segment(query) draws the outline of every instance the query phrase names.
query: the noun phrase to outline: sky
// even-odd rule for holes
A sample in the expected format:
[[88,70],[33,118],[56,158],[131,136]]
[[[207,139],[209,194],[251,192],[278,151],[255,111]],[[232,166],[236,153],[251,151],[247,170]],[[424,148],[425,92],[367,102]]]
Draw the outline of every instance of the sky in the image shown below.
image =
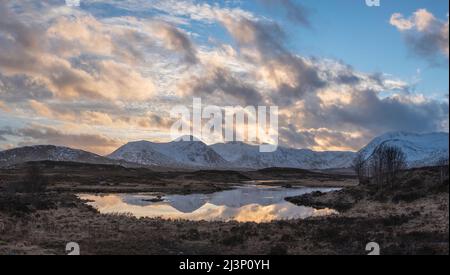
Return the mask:
[[79,6],[69,6],[64,0],[24,1],[0,0],[0,150],[26,145],[51,144],[82,149],[106,155],[125,143],[136,140],[169,141],[174,118],[169,117],[171,108],[178,105],[190,106],[194,97],[201,98],[203,103],[224,106],[278,106],[280,111],[279,122],[279,139],[282,146],[320,150],[358,150],[376,136],[393,131],[424,132],[449,131],[448,0],[381,0],[379,7],[369,7],[364,0],[246,0],[201,1],[197,0],[81,0]]

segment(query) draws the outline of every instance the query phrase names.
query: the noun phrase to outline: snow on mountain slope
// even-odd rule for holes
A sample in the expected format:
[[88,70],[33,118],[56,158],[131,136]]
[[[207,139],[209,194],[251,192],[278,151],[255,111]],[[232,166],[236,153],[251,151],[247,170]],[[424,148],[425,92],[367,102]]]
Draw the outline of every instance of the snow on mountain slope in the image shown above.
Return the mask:
[[[121,147],[109,156],[105,157],[79,150],[54,146],[32,146],[13,149],[0,152],[0,166],[6,166],[24,162],[49,160],[54,161],[65,161],[100,164],[109,164],[158,166],[178,168],[190,168],[231,169],[235,168],[256,169],[275,167],[285,168],[318,169],[350,168],[356,153],[350,152],[316,152],[305,149],[293,149],[282,147],[271,153],[259,153],[259,146],[246,144],[241,142],[234,142],[223,144],[217,144],[209,146],[200,141],[175,141],[167,143],[154,143],[146,141],[138,142],[131,142]],[[407,156],[407,160],[410,167],[415,167],[435,165],[441,159],[448,158],[449,150],[448,151],[449,133],[418,134],[402,132],[386,134],[376,138],[359,152],[368,159],[380,145],[385,144],[401,148]]]
[[406,155],[407,160],[409,167],[419,167],[435,165],[438,161],[449,156],[449,133],[436,133],[420,134],[404,132],[393,132],[377,137],[359,152],[367,159],[372,155],[377,148],[382,145],[386,145],[399,147]]
[[160,145],[160,152],[169,155],[173,158],[178,162],[180,162],[192,165],[208,167],[216,167],[227,166],[228,162],[224,159],[212,149],[201,141],[175,141]]
[[155,143],[144,141],[128,143],[109,156],[111,159],[118,159],[149,165],[147,164],[170,166],[185,166],[217,168],[228,167],[229,163],[213,150],[201,141],[175,141],[167,143]]
[[139,141],[137,142],[131,142],[121,147],[107,157],[112,159],[119,160],[124,160],[128,162],[137,163],[144,165],[162,166],[166,166],[168,167],[173,166],[177,166],[176,161],[154,149],[157,145],[157,144],[146,141]]
[[230,162],[236,162],[244,156],[255,156],[259,154],[259,146],[250,145],[242,142],[231,142],[229,143],[221,143],[215,144],[210,146],[213,150],[223,157],[226,160]]
[[351,152],[316,152],[309,150],[303,150],[280,147],[274,152],[270,153],[259,153],[259,146],[250,145],[240,142],[230,142],[232,143],[220,144],[216,144],[211,146],[214,150],[227,160],[231,162],[233,167],[238,167],[258,169],[264,168],[275,167],[311,169],[347,168],[351,166],[355,153]]
[[0,152],[0,166],[5,166],[34,161],[62,161],[86,163],[101,164],[117,164],[113,161],[92,153],[86,152],[81,150],[77,150],[65,147],[60,147],[49,145],[41,145],[39,146],[31,146],[12,149]]

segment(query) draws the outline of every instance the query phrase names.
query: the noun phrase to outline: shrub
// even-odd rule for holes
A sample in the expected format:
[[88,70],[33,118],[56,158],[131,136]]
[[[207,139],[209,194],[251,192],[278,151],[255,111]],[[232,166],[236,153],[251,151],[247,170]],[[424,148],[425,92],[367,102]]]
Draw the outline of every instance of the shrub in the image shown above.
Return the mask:
[[7,186],[7,190],[12,193],[41,193],[46,191],[48,185],[48,181],[46,177],[42,173],[41,169],[37,166],[32,166],[27,169],[24,177],[21,181],[17,182],[12,182]]

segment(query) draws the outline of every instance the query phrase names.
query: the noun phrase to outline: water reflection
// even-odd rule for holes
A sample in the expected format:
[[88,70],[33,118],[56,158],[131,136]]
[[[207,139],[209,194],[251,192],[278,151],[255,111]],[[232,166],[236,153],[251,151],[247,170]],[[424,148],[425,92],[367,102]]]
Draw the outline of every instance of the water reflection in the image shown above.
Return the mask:
[[83,194],[79,198],[90,201],[87,203],[103,213],[130,213],[136,217],[143,217],[171,219],[218,221],[261,222],[267,222],[275,220],[296,219],[301,219],[313,216],[320,216],[338,213],[332,209],[317,210],[313,208],[294,205],[284,200],[284,197],[295,196],[316,191],[327,192],[337,190],[329,188],[292,188],[249,186],[244,186],[232,190],[208,194],[172,195],[162,197],[163,201],[159,202],[152,202],[156,197],[151,194],[113,194],[104,196]]

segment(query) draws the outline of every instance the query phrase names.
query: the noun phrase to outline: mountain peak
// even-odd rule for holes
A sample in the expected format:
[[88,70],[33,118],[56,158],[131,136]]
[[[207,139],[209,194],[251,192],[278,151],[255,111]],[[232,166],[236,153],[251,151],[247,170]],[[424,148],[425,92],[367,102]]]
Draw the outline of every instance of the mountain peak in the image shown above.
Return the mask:
[[157,165],[169,167],[206,167],[227,166],[227,162],[219,155],[207,145],[192,136],[183,136],[176,140],[168,143],[155,143],[144,141],[130,143],[121,147],[110,155],[108,156],[113,159],[148,165]]
[[127,143],[127,145],[145,145],[152,144],[154,143],[146,140],[140,140],[138,141],[132,141]]
[[406,154],[408,165],[412,167],[431,166],[436,164],[441,158],[448,158],[448,154],[449,150],[448,146],[449,142],[449,134],[444,132],[422,133],[414,133],[402,131],[398,132],[390,132],[374,138],[367,146],[361,149],[359,153],[363,155],[365,159],[369,159],[380,146],[385,145],[394,146],[399,148]]
[[[10,165],[23,162],[48,160],[55,161],[66,161],[107,164],[134,163],[145,165],[184,168],[200,167],[205,168],[242,168],[257,169],[271,167],[284,167],[310,169],[349,168],[356,154],[352,152],[317,152],[306,149],[295,149],[283,147],[279,147],[277,151],[270,153],[260,153],[258,147],[239,141],[224,143],[220,143],[209,146],[193,136],[184,136],[174,141],[167,143],[156,143],[145,140],[130,142],[119,148],[109,156],[104,157],[80,150],[60,146],[48,145],[40,145],[24,147],[0,151],[0,166]],[[448,157],[449,134],[444,132],[426,133],[413,133],[403,131],[399,132],[390,132],[375,138],[359,152],[368,159],[378,147],[382,145],[396,146],[402,149],[407,157],[407,161],[410,167],[433,166],[440,160]]]
[[194,136],[190,135],[184,135],[186,136],[181,136],[177,138],[174,140],[172,141],[175,142],[202,142],[202,141]]

